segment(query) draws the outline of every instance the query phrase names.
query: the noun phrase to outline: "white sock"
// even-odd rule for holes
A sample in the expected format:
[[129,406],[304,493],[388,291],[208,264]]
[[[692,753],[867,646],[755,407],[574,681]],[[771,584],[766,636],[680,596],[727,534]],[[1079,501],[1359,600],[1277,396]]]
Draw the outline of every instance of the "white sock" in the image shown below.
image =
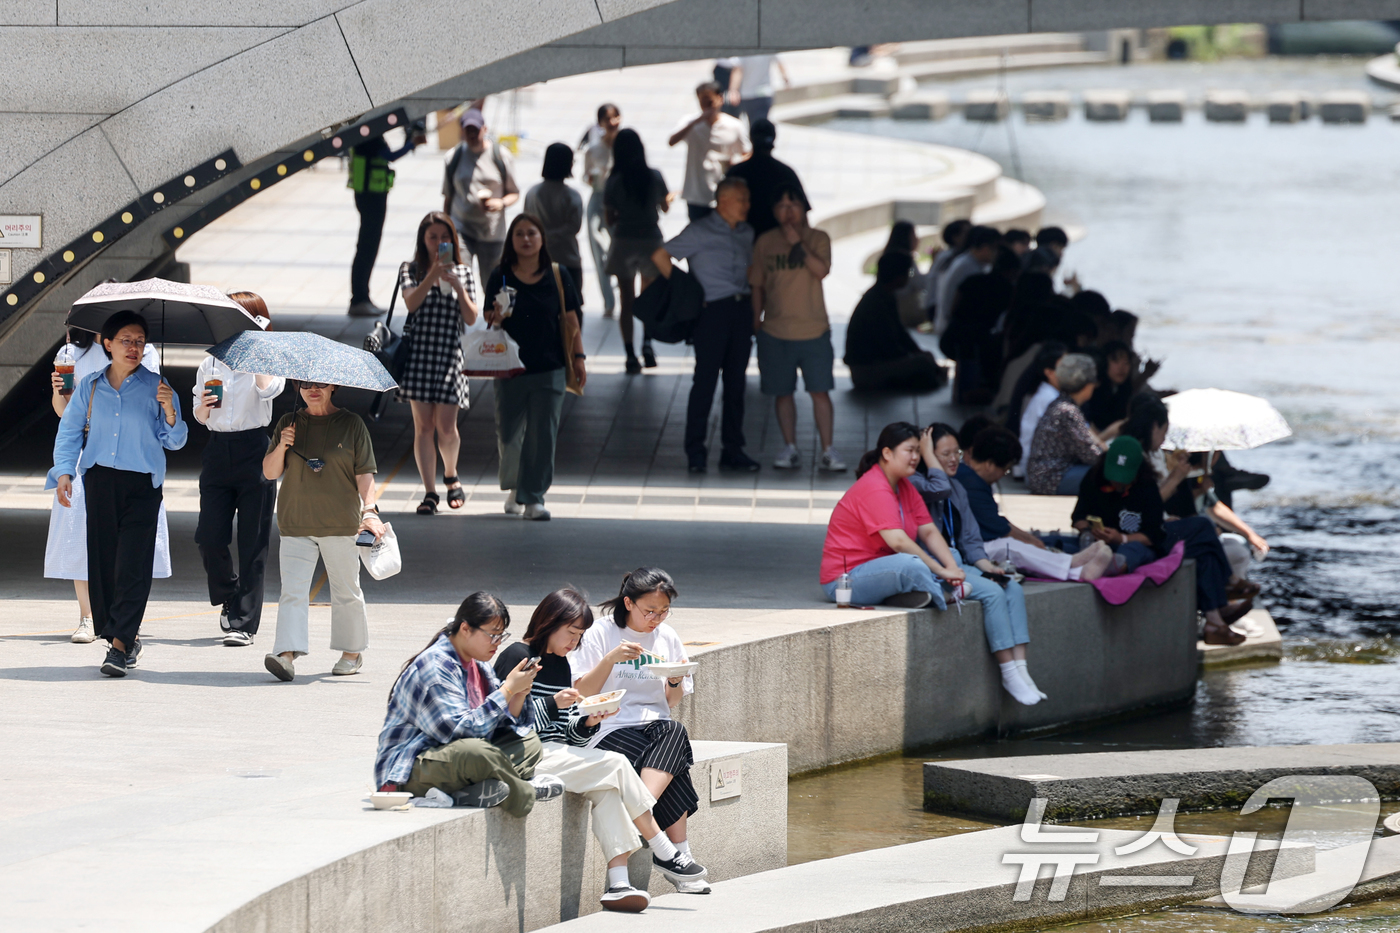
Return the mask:
[[687,839],[674,844],[679,852],[689,855],[692,853]]
[[1031,688],[1020,675],[1017,664],[1014,660],[999,664],[1003,686],[1012,696],[1015,700],[1023,705],[1034,705],[1040,701],[1040,696],[1037,691]]
[[654,837],[647,840],[648,845],[654,855],[663,861],[669,861],[675,858],[677,853],[677,848],[669,839],[664,832],[660,832]]
[[607,870],[607,883],[609,888],[620,887],[631,887],[627,864],[616,867],[609,867]]
[[1016,664],[1019,673],[1028,686],[1037,692],[1041,699],[1048,699],[1048,696],[1042,691],[1029,675],[1027,663],[1026,659],[1015,659],[1014,663]]
[[800,453],[795,444],[786,444],[782,456],[785,457]]

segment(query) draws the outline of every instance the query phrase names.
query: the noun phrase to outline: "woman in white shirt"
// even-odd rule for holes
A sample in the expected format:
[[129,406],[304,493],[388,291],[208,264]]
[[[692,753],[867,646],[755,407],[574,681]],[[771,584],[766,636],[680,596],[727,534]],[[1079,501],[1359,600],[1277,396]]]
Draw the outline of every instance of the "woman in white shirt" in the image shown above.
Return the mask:
[[[693,690],[692,677],[658,679],[643,667],[653,663],[684,663],[687,657],[679,635],[665,622],[677,592],[670,575],[658,568],[643,567],[625,576],[618,598],[600,606],[601,621],[587,630],[577,649],[569,657],[575,688],[586,696],[622,689],[627,691],[618,714],[603,721],[588,746],[622,754],[633,765],[656,802],[652,813],[686,864],[692,861],[687,838],[687,818],[698,809],[698,797],[690,777],[694,753],[685,727],[671,718],[671,709]],[[684,893],[709,893],[708,881],[671,875],[655,855],[652,862]]]

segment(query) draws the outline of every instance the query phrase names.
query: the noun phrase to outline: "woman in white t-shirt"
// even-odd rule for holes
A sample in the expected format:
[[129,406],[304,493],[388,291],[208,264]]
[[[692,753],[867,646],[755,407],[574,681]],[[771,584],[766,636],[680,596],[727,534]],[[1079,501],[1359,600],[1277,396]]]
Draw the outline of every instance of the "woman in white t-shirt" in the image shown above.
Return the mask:
[[[658,679],[643,667],[652,663],[682,663],[688,660],[679,635],[665,622],[677,592],[672,579],[663,569],[643,567],[625,576],[618,598],[600,606],[600,622],[586,631],[577,649],[569,657],[575,688],[585,696],[626,689],[618,715],[603,720],[588,747],[621,753],[631,763],[656,801],[652,814],[684,858],[690,859],[686,819],[698,809],[698,797],[690,777],[694,757],[686,728],[671,718],[671,709],[693,690],[692,678]],[[671,878],[680,893],[709,893],[708,881]]]

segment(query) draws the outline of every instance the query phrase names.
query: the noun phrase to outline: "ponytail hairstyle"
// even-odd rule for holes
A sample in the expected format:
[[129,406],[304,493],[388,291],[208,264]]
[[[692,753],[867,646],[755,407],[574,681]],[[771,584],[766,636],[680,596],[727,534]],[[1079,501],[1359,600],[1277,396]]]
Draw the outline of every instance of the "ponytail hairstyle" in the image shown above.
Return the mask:
[[854,473],[859,478],[872,467],[880,463],[883,451],[887,449],[893,450],[910,438],[918,438],[922,435],[920,429],[912,423],[902,421],[888,424],[878,436],[876,446],[861,456]]
[[407,670],[419,657],[436,643],[440,637],[445,635],[450,637],[457,634],[464,625],[473,630],[480,629],[498,619],[507,627],[511,624],[508,608],[500,598],[484,591],[478,591],[466,597],[457,610],[455,614],[430,640],[427,645],[404,664],[390,692],[391,698],[399,680]]
[[619,594],[615,599],[607,601],[600,606],[600,611],[605,614],[611,613],[614,623],[620,628],[626,628],[628,614],[626,600],[634,601],[652,593],[661,592],[673,601],[679,596],[671,576],[665,570],[653,567],[641,567],[629,573],[624,577]]
[[586,595],[575,587],[564,587],[547,595],[536,608],[531,618],[523,638],[528,645],[532,655],[544,655],[550,636],[556,631],[579,621],[586,631],[593,623],[594,617]]

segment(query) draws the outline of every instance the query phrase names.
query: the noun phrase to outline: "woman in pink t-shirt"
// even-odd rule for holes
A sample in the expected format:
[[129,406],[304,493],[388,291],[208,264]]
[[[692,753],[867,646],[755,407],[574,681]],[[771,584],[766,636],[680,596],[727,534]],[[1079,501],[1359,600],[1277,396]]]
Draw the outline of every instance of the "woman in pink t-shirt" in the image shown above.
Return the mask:
[[844,571],[851,576],[853,601],[858,604],[884,604],[906,608],[922,608],[934,602],[941,610],[947,607],[941,582],[961,583],[965,578],[910,479],[920,463],[920,428],[906,422],[896,422],[883,428],[875,448],[864,455],[856,469],[857,480],[834,508],[823,549],[820,582],[828,598],[835,600],[836,583]]

